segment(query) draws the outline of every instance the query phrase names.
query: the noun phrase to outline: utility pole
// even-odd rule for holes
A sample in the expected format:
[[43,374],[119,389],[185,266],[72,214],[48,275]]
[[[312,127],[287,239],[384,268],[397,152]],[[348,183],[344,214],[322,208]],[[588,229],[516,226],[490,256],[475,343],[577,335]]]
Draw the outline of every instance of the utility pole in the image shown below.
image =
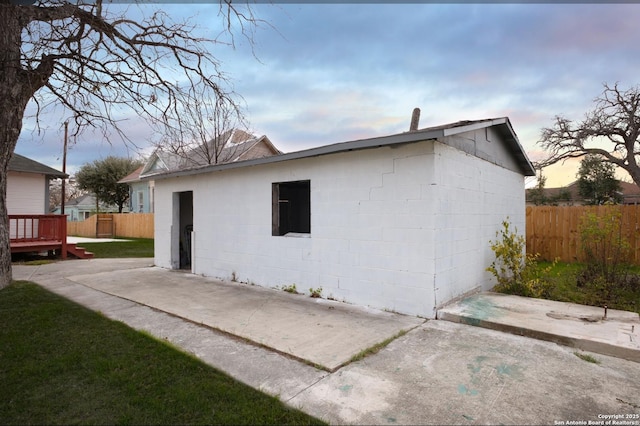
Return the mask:
[[[67,150],[68,128],[68,121],[64,121],[64,126],[65,130],[64,135],[63,160],[62,171],[66,176],[66,162]],[[61,194],[61,214],[64,215],[65,213],[65,206],[66,190],[65,186],[66,182],[66,177],[62,177]]]

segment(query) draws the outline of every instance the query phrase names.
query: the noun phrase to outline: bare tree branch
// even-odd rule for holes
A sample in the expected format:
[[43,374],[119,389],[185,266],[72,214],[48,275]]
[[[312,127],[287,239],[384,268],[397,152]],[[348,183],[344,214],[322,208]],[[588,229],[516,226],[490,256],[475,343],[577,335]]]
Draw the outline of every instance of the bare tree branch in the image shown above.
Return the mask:
[[163,138],[156,144],[158,149],[174,155],[179,158],[178,164],[183,168],[191,168],[206,165],[217,164],[232,161],[240,151],[240,143],[254,137],[246,132],[247,126],[241,111],[237,104],[230,102],[225,98],[207,99],[197,88],[193,88],[184,101],[180,121],[166,123],[166,128],[163,134]]
[[[28,104],[33,101],[37,124],[39,115],[49,110],[63,111],[74,122],[75,136],[90,128],[101,130],[107,140],[113,130],[124,140],[133,143],[120,126],[124,116],[131,113],[153,124],[155,128],[182,131],[192,124],[182,119],[184,111],[192,106],[184,104],[199,101],[221,103],[239,112],[238,100],[212,51],[221,43],[216,40],[199,37],[193,25],[173,22],[169,16],[160,10],[139,20],[132,19],[127,11],[115,13],[124,5],[103,5],[101,0],[81,0],[71,3],[64,0],[36,0],[30,5],[19,5],[11,0],[0,0],[0,153],[0,288],[7,285],[11,278],[11,264],[6,206],[6,170],[22,129],[22,121]],[[252,43],[255,26],[259,23],[248,5],[227,0],[220,0],[220,17],[225,23],[225,34],[232,34],[236,29]]]
[[594,100],[594,108],[585,114],[584,120],[575,122],[561,116],[556,116],[552,127],[542,129],[541,138],[538,143],[548,152],[548,158],[535,164],[538,169],[571,158],[577,158],[592,154],[601,156],[607,162],[617,166],[627,171],[635,183],[640,187],[640,168],[637,157],[640,153],[640,86],[633,87],[625,91],[619,88],[617,83],[612,86],[605,84],[603,93]]

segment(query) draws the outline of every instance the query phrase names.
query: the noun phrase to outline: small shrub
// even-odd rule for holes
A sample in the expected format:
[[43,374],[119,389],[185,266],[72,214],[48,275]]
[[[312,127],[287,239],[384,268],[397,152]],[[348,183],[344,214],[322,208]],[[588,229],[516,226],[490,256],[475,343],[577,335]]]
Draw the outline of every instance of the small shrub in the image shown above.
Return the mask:
[[578,274],[576,283],[578,287],[587,287],[594,292],[599,300],[595,303],[600,305],[612,302],[618,290],[635,286],[639,279],[630,277],[630,266],[629,261],[631,253],[631,247],[622,234],[621,215],[620,210],[609,210],[604,214],[586,213],[581,217],[580,226],[580,239],[582,254],[587,261],[583,270]]
[[502,224],[502,229],[496,233],[497,240],[490,242],[491,248],[495,254],[496,258],[486,270],[494,275],[498,282],[494,290],[502,293],[539,298],[549,298],[552,288],[552,284],[547,278],[557,261],[545,267],[538,266],[538,255],[526,255],[526,241],[524,236],[517,234],[517,227],[512,231],[508,218]]

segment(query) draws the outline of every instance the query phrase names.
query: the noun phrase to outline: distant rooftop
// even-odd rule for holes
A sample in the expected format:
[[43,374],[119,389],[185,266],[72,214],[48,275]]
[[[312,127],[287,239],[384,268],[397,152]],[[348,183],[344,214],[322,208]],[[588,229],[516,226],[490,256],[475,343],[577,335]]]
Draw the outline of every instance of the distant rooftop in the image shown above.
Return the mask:
[[58,178],[66,177],[69,176],[57,170],[36,161],[30,159],[14,152],[9,162],[8,170],[18,172],[43,174],[49,177]]

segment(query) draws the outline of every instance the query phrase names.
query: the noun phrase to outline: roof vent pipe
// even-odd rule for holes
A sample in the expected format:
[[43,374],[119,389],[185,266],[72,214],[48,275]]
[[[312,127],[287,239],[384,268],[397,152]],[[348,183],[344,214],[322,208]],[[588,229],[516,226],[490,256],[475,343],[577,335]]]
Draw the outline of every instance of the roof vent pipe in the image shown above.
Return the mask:
[[420,108],[414,108],[412,115],[409,132],[410,131],[414,131],[418,130],[420,115]]

